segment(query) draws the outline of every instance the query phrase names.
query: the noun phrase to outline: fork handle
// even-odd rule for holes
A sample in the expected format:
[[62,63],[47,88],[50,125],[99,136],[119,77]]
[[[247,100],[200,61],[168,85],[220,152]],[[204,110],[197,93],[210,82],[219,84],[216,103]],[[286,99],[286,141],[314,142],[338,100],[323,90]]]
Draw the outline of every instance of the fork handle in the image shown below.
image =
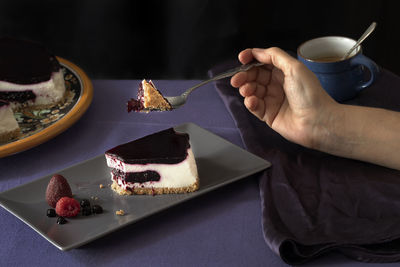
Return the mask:
[[253,61],[253,62],[246,64],[240,66],[226,71],[211,78],[211,80],[217,80],[233,76],[234,75],[237,73],[244,71],[247,71],[254,67],[256,67],[264,65],[264,63]]
[[194,90],[210,82],[219,80],[225,78],[230,77],[240,72],[250,70],[251,68],[264,65],[264,63],[254,61],[250,63],[246,64],[240,66],[226,71],[215,76],[196,85],[190,88],[182,94],[185,98]]

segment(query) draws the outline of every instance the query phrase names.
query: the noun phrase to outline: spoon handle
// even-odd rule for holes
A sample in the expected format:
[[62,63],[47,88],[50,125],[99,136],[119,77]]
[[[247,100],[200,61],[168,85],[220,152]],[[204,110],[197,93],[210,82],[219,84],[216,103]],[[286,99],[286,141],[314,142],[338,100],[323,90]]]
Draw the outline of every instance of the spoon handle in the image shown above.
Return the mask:
[[377,23],[375,22],[373,22],[362,35],[358,40],[354,46],[343,56],[343,59],[346,59],[353,51],[356,48],[374,31],[376,27]]

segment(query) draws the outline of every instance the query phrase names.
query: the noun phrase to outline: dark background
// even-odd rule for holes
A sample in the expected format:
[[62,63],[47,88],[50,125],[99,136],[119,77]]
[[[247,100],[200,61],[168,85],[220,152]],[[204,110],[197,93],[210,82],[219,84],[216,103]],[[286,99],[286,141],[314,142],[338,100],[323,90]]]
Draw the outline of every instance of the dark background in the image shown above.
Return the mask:
[[357,39],[373,20],[378,23],[377,29],[363,44],[364,53],[382,66],[400,75],[400,17],[397,1],[374,1],[370,0],[342,1],[247,1],[243,0],[217,1],[174,0],[170,1],[99,0],[95,1],[53,0],[32,1],[28,0],[2,0],[0,4],[0,36],[8,36],[32,40],[43,43],[55,54],[71,61],[83,68],[92,79],[201,79],[207,77],[207,70],[223,61],[237,58],[238,52],[247,47],[261,47],[278,46],[285,49],[295,51],[298,45],[311,38],[329,35],[340,35]]

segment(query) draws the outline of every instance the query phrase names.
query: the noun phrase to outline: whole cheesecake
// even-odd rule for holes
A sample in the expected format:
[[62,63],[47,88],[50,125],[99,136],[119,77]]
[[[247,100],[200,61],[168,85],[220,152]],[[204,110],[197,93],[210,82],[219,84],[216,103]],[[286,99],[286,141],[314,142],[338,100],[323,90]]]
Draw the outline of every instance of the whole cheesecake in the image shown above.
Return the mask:
[[153,194],[186,193],[196,191],[199,187],[199,181],[196,162],[189,141],[189,135],[185,133],[178,133],[172,128],[167,129],[115,147],[105,152],[107,164],[111,169],[112,189],[121,195],[142,194]]
[[56,57],[50,53],[44,46],[33,42],[9,38],[0,38],[0,100],[9,102],[13,110],[49,108],[63,102],[66,89],[62,70]]

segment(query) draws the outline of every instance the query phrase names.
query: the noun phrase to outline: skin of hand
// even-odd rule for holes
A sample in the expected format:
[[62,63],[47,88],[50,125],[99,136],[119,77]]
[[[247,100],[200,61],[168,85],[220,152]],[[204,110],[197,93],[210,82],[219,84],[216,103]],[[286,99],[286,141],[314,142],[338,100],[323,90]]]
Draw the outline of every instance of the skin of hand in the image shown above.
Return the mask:
[[326,122],[321,121],[329,119],[332,110],[337,103],[323,90],[316,76],[300,62],[279,48],[259,49],[256,48],[252,49],[246,49],[239,54],[239,59],[244,65],[255,59],[266,64],[262,67],[254,68],[246,72],[240,72],[231,78],[231,85],[239,89],[240,94],[244,97],[244,103],[247,109],[260,120],[264,121],[273,129],[289,140],[307,147],[312,148],[316,146],[314,137],[319,131],[318,126]]
[[335,155],[365,161],[400,170],[400,117],[400,113],[382,109],[339,104],[330,97],[321,86],[317,78],[305,65],[282,50],[274,47],[266,49],[253,48],[242,51],[239,55],[239,61],[244,64],[254,60],[265,63],[265,65],[234,75],[231,79],[231,85],[239,89],[240,94],[244,97],[244,104],[250,112],[288,140],[310,148],[315,149]]

